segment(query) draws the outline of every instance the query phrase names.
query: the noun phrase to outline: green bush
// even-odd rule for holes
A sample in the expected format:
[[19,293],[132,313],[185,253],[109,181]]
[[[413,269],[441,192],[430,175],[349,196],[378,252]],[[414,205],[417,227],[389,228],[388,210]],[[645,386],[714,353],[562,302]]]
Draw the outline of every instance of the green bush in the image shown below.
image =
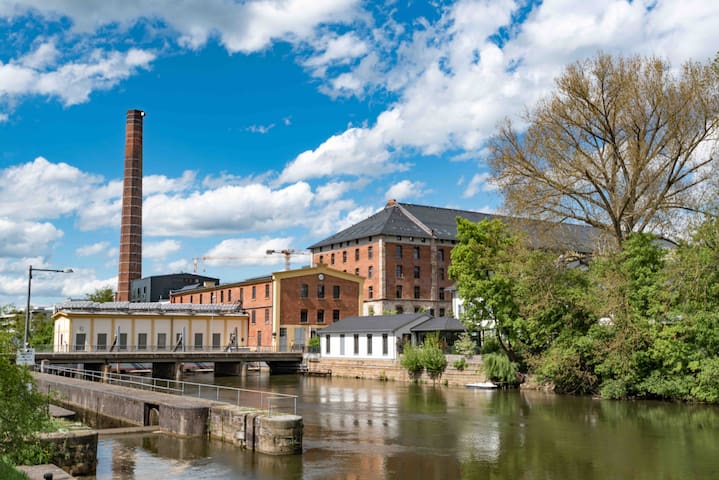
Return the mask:
[[603,382],[600,387],[600,393],[603,398],[612,399],[621,399],[627,397],[627,387],[626,383],[622,380],[618,379],[611,379]]
[[407,342],[403,346],[403,352],[400,361],[400,365],[407,370],[411,378],[412,378],[416,381],[421,375],[424,369],[423,361],[421,352],[419,348]]
[[492,353],[501,352],[501,347],[497,339],[493,337],[489,337],[483,341],[482,345],[480,349],[480,354],[484,355]]
[[453,363],[454,368],[460,371],[462,371],[466,368],[467,364],[465,358],[461,358]]
[[421,360],[423,366],[430,378],[434,381],[441,377],[447,366],[447,361],[443,351],[439,343],[438,337],[434,335],[431,335],[426,337],[423,345],[421,349]]
[[474,340],[469,332],[463,332],[460,336],[458,340],[453,344],[453,352],[460,355],[471,356],[475,354],[477,350],[477,346]]
[[4,480],[27,480],[28,478],[25,474],[15,469],[13,465],[5,462],[4,460],[0,459],[0,477]]

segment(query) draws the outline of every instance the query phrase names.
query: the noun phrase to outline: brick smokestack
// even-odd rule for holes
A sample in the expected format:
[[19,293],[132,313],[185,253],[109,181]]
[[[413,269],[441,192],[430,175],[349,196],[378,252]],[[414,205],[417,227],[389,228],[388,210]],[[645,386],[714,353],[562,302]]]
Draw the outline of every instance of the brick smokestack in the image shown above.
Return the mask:
[[142,277],[142,195],[143,129],[143,118],[146,114],[140,110],[128,110],[126,120],[126,133],[122,212],[120,239],[120,247],[117,301],[129,301],[131,281]]

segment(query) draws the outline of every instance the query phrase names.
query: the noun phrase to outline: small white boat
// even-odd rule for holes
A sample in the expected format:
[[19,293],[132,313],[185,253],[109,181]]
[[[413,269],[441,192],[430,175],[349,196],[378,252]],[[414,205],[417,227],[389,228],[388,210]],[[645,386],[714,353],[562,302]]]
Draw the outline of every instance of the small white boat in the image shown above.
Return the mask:
[[498,387],[494,383],[490,382],[478,382],[476,383],[472,383],[466,384],[467,389],[468,388],[483,389],[497,389]]

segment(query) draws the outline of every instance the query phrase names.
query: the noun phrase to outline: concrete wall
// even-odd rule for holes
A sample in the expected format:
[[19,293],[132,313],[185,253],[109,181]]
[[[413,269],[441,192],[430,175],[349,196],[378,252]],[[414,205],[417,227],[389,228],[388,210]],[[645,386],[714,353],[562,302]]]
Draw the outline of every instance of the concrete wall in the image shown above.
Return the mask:
[[[412,381],[406,370],[401,367],[399,360],[342,359],[321,357],[308,359],[308,369],[322,371],[331,370],[332,376],[407,382]],[[486,381],[486,377],[481,371],[481,356],[477,355],[470,358],[465,358],[467,366],[461,371],[452,366],[454,362],[462,357],[458,355],[447,355],[448,364],[445,372],[439,381],[444,384],[445,380],[448,385],[463,386],[469,383]],[[430,383],[433,382],[424,372],[418,381]]]
[[154,424],[156,419],[160,430],[181,436],[209,436],[263,453],[278,455],[300,453],[302,449],[302,436],[303,426],[302,417],[291,415],[266,416],[262,412],[219,402],[146,391],[70,378],[38,373],[33,373],[39,391],[48,392],[63,406],[96,412],[102,416],[139,426]]

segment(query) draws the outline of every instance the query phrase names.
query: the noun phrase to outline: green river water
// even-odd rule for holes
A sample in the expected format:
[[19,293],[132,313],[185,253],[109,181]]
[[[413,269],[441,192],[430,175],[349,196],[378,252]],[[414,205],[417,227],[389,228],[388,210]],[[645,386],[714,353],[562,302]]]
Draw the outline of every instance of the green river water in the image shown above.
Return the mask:
[[180,439],[162,435],[120,436],[100,439],[97,479],[468,479],[514,479],[531,480],[576,479],[596,480],[633,479],[719,479],[719,407],[643,401],[612,401],[521,391],[492,391],[351,379],[253,375],[244,380],[234,376],[215,379],[210,374],[193,376],[193,381],[271,390],[299,395],[297,410],[304,420],[304,454],[291,457],[275,457],[242,451],[224,444],[197,439]]

